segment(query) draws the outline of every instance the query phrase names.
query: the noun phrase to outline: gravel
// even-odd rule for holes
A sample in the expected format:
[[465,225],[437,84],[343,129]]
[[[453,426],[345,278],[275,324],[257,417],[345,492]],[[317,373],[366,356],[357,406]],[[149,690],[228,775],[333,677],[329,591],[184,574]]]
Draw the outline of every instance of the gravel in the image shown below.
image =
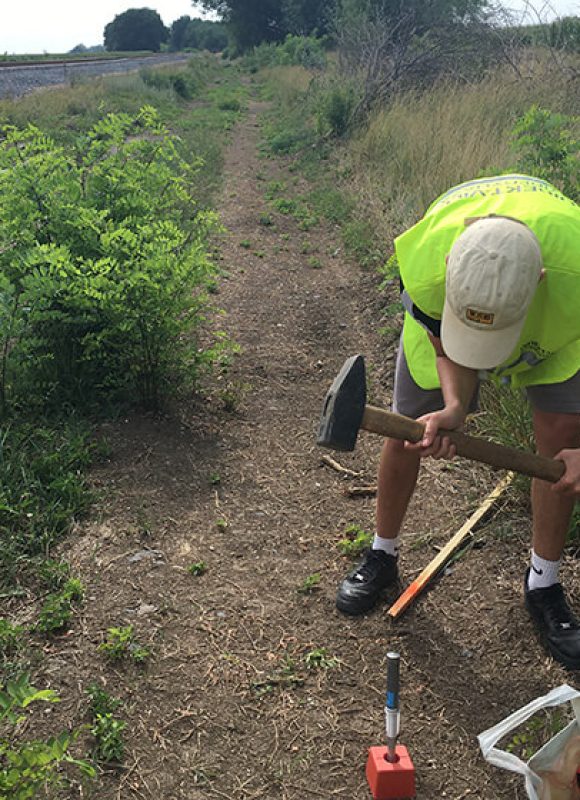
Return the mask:
[[164,55],[81,62],[63,62],[48,64],[36,64],[5,66],[0,67],[0,98],[17,98],[41,88],[62,85],[69,85],[75,80],[95,77],[107,74],[116,74],[139,70],[144,66],[155,66],[172,63],[182,63],[188,60],[189,56],[183,56],[164,54]]

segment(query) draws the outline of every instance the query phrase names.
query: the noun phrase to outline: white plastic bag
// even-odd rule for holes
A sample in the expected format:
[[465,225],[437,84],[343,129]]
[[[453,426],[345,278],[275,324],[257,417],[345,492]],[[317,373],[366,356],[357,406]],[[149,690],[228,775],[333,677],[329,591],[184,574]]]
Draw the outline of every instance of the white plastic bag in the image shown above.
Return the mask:
[[[494,765],[520,774],[524,776],[527,795],[530,800],[542,800],[542,781],[537,772],[550,769],[568,741],[572,736],[580,734],[580,692],[565,684],[541,697],[537,698],[477,737],[485,760]],[[570,702],[576,718],[548,742],[526,763],[514,754],[498,749],[495,745],[505,736],[522,724],[541,709],[558,706]]]

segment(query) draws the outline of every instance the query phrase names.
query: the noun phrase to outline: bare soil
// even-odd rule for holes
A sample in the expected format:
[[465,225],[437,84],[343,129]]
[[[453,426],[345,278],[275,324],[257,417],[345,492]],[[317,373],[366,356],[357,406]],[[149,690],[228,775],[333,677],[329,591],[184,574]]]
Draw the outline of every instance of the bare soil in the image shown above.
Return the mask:
[[[254,102],[233,135],[225,163],[226,181],[219,208],[226,230],[219,245],[225,276],[216,300],[225,313],[220,323],[242,347],[232,370],[205,400],[194,398],[173,416],[155,418],[136,415],[102,428],[113,449],[110,460],[94,469],[92,478],[102,497],[98,511],[69,537],[62,552],[87,587],[86,600],[67,634],[47,642],[34,682],[55,688],[64,700],[45,714],[46,727],[77,726],[88,720],[87,686],[95,680],[124,703],[118,715],[127,722],[125,764],[105,769],[96,785],[66,796],[158,800],[303,800],[307,798],[362,800],[370,796],[364,772],[368,746],[384,743],[385,653],[395,648],[402,656],[402,742],[408,747],[417,770],[417,799],[524,798],[522,781],[485,764],[479,752],[476,735],[528,701],[571,678],[543,655],[522,605],[522,579],[527,560],[527,522],[517,525],[507,510],[496,512],[480,539],[396,624],[386,614],[393,593],[375,612],[354,620],[338,613],[334,605],[336,587],[352,563],[336,547],[350,524],[373,530],[374,497],[347,497],[345,486],[373,484],[381,443],[379,437],[362,433],[355,453],[334,455],[342,465],[361,474],[349,479],[325,465],[315,441],[319,414],[327,388],[346,357],[360,351],[367,359],[372,402],[389,405],[396,343],[379,334],[381,308],[377,277],[353,264],[342,251],[338,229],[321,224],[306,234],[292,217],[271,212],[264,195],[268,180],[284,180],[296,194],[306,189],[286,160],[259,157],[261,103]],[[462,460],[446,465],[426,462],[406,523],[400,573],[405,584],[415,577],[478,505],[500,477]],[[145,665],[109,662],[97,649],[109,627],[130,625],[152,654]],[[568,587],[578,591],[572,560],[563,567]],[[298,588],[316,573],[321,581],[312,593],[300,593]],[[187,567],[203,560],[208,568],[202,576],[191,575]],[[328,659],[323,667],[311,669],[314,651]],[[260,214],[271,213],[275,225],[260,224]]]

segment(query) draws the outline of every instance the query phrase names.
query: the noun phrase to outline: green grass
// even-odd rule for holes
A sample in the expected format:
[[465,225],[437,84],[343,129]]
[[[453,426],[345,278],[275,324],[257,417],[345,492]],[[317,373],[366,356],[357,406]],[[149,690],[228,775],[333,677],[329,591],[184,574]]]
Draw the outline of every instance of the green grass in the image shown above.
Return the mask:
[[54,543],[67,533],[73,520],[82,516],[89,508],[93,498],[83,473],[93,458],[88,426],[79,423],[53,427],[13,422],[0,429],[0,529],[3,545],[0,551],[0,587],[11,587],[18,575],[35,569],[29,560],[36,556],[46,556]]

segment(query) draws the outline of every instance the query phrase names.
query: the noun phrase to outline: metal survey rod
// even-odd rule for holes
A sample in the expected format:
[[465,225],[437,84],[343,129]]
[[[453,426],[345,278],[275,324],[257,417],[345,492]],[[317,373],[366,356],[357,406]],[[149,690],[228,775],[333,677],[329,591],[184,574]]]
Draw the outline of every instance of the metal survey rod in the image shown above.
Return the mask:
[[396,745],[400,730],[399,692],[400,690],[400,655],[394,651],[387,653],[387,686],[385,710],[386,737],[387,747],[387,760],[392,763],[396,762],[397,758],[396,753]]

